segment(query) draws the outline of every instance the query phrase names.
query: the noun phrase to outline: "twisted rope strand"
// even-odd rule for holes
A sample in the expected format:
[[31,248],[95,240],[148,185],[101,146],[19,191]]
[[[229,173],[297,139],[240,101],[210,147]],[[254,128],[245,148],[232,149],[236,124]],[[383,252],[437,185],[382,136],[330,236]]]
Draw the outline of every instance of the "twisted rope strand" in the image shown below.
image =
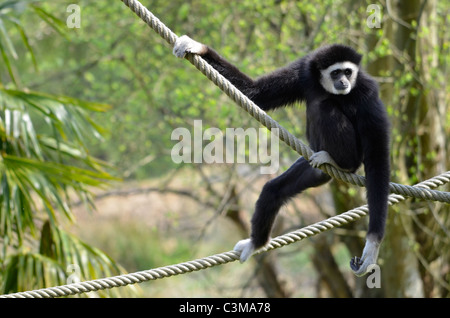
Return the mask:
[[[0,298],[46,298],[66,296],[107,289],[154,280],[201,270],[216,266],[233,262],[239,259],[239,253],[234,251],[226,252],[178,264],[127,274],[106,278],[60,286],[40,289],[37,290],[0,295]],[[268,245],[258,251],[257,254],[282,247],[340,226],[356,221],[368,214],[368,206],[364,205],[292,232],[273,238]],[[435,188],[450,182],[450,170],[449,171],[413,186],[418,187]],[[393,205],[406,199],[405,197],[395,194],[391,194],[388,199],[389,204]]]
[[[279,134],[279,138],[294,150],[308,160],[314,152],[308,146],[303,143],[268,115],[203,59],[199,55],[188,54],[187,59],[210,80],[237,104],[263,125],[269,129],[278,128]],[[120,0],[126,5],[164,39],[172,46],[178,37],[165,25],[137,0]],[[436,191],[419,187],[390,183],[390,192],[398,194],[418,198],[424,200],[429,200],[450,203],[450,192]],[[355,174],[342,171],[328,164],[324,164],[320,168],[329,175],[335,178],[361,187],[365,187],[365,177]]]

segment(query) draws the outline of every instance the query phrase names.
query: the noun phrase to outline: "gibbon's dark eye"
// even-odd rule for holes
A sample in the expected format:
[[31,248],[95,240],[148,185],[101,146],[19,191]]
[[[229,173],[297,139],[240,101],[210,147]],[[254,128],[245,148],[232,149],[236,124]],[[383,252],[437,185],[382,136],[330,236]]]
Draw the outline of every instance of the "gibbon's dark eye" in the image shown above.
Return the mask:
[[346,68],[348,69],[345,69],[344,74],[348,76],[352,74],[352,70],[350,68]]
[[338,69],[336,70],[335,70],[330,73],[332,75],[330,76],[335,76],[339,74],[340,72],[340,70]]

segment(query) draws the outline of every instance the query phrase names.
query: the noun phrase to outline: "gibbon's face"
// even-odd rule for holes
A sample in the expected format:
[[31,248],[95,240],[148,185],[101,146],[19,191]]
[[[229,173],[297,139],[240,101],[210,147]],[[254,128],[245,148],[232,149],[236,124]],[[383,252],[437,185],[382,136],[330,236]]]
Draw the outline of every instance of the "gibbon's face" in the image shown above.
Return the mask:
[[339,95],[345,95],[349,93],[355,86],[359,68],[356,64],[348,61],[336,63],[321,71],[321,77],[320,82],[324,89],[328,92],[332,94]]

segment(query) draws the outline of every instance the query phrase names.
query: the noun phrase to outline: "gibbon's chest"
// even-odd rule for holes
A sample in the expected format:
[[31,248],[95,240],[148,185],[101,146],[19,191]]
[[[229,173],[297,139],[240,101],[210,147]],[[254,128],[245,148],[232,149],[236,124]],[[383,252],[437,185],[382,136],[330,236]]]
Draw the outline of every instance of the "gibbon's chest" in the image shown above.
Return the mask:
[[327,98],[323,98],[310,100],[307,101],[306,106],[307,121],[311,123],[317,122],[324,118],[337,120],[342,121],[342,120],[351,122],[353,126],[356,125],[357,117],[357,107],[352,101],[341,98],[336,98],[331,97]]

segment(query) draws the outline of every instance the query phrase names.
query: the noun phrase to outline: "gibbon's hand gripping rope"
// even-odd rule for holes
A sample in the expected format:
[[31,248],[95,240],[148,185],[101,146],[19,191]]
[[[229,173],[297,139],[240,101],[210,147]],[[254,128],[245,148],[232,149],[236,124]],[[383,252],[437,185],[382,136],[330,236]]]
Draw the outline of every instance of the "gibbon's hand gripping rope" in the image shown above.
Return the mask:
[[[239,253],[232,251],[227,252],[187,262],[129,274],[83,282],[35,290],[4,295],[0,295],[0,298],[44,298],[65,296],[118,287],[177,275],[200,270],[235,261],[239,259]],[[334,228],[357,220],[367,215],[369,206],[365,205],[292,232],[277,237],[271,240],[268,245],[258,251],[260,253],[282,247]],[[137,1],[131,0],[121,0],[148,24],[171,44],[175,43],[176,35],[167,28],[155,17]],[[245,102],[252,107],[242,106],[241,101],[247,98],[235,88],[230,92],[232,85],[228,83],[225,92],[242,107],[269,129],[273,127],[282,128],[279,124],[274,121],[250,101]],[[450,182],[450,170],[440,175],[420,183],[412,187],[412,191],[405,195],[413,194],[419,188],[426,193],[434,193],[443,194],[443,202],[449,202],[447,192],[429,190]],[[312,152],[308,147],[304,145],[288,132],[285,130],[286,136],[283,140],[297,151],[308,159]],[[387,198],[390,206],[406,199],[402,195],[392,194]],[[196,66],[201,65],[194,61],[202,59],[197,56],[189,56],[190,60]],[[210,78],[211,70],[205,71],[201,71]],[[257,118],[254,114],[262,114],[262,119]],[[220,74],[213,74],[215,79],[220,78]],[[433,200],[426,194],[426,200]],[[363,177],[357,176],[357,180]],[[361,186],[364,184],[354,183]]]
[[[298,153],[303,156],[308,160],[314,152],[307,146],[274,120],[249,99],[203,59],[199,56],[194,54],[187,54],[186,58],[209,79],[224,92],[238,105],[246,111],[259,122],[269,129],[278,128],[279,133],[278,137]],[[156,17],[138,1],[134,0],[120,0],[126,5],[164,39],[173,46],[178,37]],[[390,183],[390,192],[421,199],[450,203],[450,192],[435,191],[428,189],[410,186],[394,183]],[[346,182],[363,187],[365,184],[365,177],[340,170],[328,164],[324,164],[320,168],[325,172],[331,176]]]

